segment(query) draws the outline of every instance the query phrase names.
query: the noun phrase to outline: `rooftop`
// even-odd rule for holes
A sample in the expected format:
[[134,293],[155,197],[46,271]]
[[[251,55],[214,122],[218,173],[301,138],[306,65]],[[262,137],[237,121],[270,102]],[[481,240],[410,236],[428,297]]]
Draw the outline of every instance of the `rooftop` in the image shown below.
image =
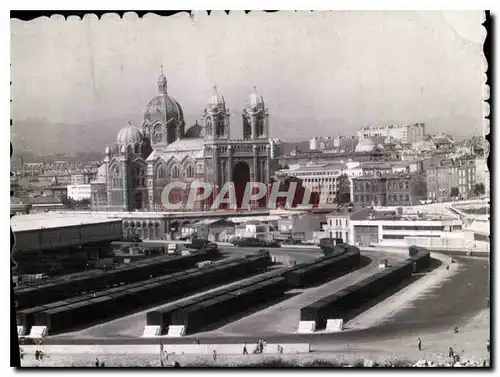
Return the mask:
[[11,218],[11,226],[14,233],[19,232],[46,229],[69,227],[83,225],[106,223],[120,221],[120,220],[108,218],[103,216],[99,216],[83,214],[55,213],[48,212],[46,213],[41,213],[22,215],[16,215]]
[[444,221],[457,220],[457,217],[442,215],[443,214],[420,212],[409,212],[405,211],[399,213],[395,210],[383,211],[378,211],[371,208],[363,208],[363,209],[356,211],[352,213],[350,219],[356,221],[362,220],[366,220],[370,219],[376,221],[384,220],[389,221],[399,220],[402,221]]

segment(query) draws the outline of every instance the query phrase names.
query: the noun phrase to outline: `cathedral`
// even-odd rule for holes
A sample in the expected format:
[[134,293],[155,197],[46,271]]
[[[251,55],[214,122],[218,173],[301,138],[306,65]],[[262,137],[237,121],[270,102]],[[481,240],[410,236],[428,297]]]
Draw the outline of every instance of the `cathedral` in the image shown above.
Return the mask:
[[[149,101],[145,108],[141,130],[130,124],[120,130],[114,144],[105,148],[104,162],[99,168],[96,179],[91,184],[91,202],[93,210],[102,211],[164,211],[161,195],[166,185],[174,181],[186,182],[188,188],[193,181],[207,182],[218,190],[227,182],[234,182],[238,206],[240,208],[244,189],[247,182],[260,182],[270,185],[273,173],[277,170],[276,146],[270,138],[269,131],[269,114],[262,96],[253,89],[242,112],[243,139],[230,138],[230,115],[223,96],[218,93],[215,86],[203,114],[202,124],[197,123],[186,129],[183,111],[181,105],[167,93],[167,80],[162,71],[158,79],[158,95]],[[188,190],[170,192],[174,197],[172,202],[186,202]],[[209,209],[216,193],[202,203],[198,203],[195,209],[204,210]],[[266,205],[265,199],[251,204],[254,208]]]

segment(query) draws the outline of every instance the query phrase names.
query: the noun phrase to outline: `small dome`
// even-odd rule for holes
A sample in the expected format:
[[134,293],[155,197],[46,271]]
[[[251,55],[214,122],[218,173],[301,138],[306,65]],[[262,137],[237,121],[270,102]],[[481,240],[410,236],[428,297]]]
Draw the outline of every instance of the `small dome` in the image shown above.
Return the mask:
[[196,121],[195,125],[192,126],[186,131],[185,136],[187,138],[195,138],[204,137],[204,131],[203,127],[199,125],[197,121]]
[[355,152],[371,152],[375,147],[374,143],[373,142],[370,138],[362,138],[358,143],[355,149]]
[[256,88],[257,87],[254,87],[249,97],[249,104],[251,108],[255,108],[259,106],[260,105],[264,106],[264,101],[262,96],[257,93]]
[[142,142],[144,138],[141,132],[135,127],[129,123],[130,124],[120,130],[117,137],[117,144],[123,146],[134,144]]
[[225,102],[224,97],[217,92],[217,88],[215,85],[213,88],[213,92],[210,98],[208,105],[210,108],[219,107],[225,108]]

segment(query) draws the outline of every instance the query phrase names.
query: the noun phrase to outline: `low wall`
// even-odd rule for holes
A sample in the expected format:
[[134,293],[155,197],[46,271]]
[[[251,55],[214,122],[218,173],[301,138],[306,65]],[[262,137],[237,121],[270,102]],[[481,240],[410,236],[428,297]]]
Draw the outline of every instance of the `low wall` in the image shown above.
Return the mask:
[[[160,338],[157,338],[159,343],[152,345],[44,345],[40,346],[30,345],[22,345],[24,352],[33,353],[40,347],[44,353],[50,356],[52,354],[82,354],[105,355],[115,354],[120,355],[129,354],[133,355],[144,354],[160,354]],[[219,355],[240,355],[243,353],[244,343],[239,344],[202,344],[198,345],[192,344],[181,344],[177,345],[169,344],[164,344],[163,351],[172,354],[201,355],[212,355],[214,350]],[[306,343],[286,343],[280,344],[276,343],[270,344],[269,343],[265,346],[263,354],[279,354],[278,345],[282,347],[283,354],[310,353],[310,344]],[[248,353],[252,353],[256,347],[256,344],[247,343],[247,349]]]

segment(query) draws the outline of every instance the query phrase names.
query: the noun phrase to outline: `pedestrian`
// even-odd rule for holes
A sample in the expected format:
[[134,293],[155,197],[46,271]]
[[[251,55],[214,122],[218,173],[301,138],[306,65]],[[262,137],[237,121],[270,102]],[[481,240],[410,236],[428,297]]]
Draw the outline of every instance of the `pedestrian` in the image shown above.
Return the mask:
[[454,333],[459,333],[459,329],[458,326],[455,326],[454,329]]
[[160,352],[162,355],[164,351],[164,347],[163,343],[160,343]]
[[259,340],[259,353],[262,354],[263,352],[263,340]]
[[243,349],[243,355],[248,355],[247,346],[247,345],[245,342]]
[[95,367],[99,367],[100,363],[98,358],[96,358]]
[[105,363],[103,361],[101,364],[101,368],[104,368],[105,367]]
[[449,357],[454,357],[454,352],[452,347],[450,345],[449,350]]
[[486,347],[488,354],[490,351],[490,342],[488,339],[486,343]]
[[40,352],[38,349],[35,351],[35,359],[38,360],[39,360]]
[[217,353],[215,349],[213,351],[213,360],[216,361],[217,357]]
[[422,343],[420,338],[418,338],[418,350],[421,351],[422,349]]

